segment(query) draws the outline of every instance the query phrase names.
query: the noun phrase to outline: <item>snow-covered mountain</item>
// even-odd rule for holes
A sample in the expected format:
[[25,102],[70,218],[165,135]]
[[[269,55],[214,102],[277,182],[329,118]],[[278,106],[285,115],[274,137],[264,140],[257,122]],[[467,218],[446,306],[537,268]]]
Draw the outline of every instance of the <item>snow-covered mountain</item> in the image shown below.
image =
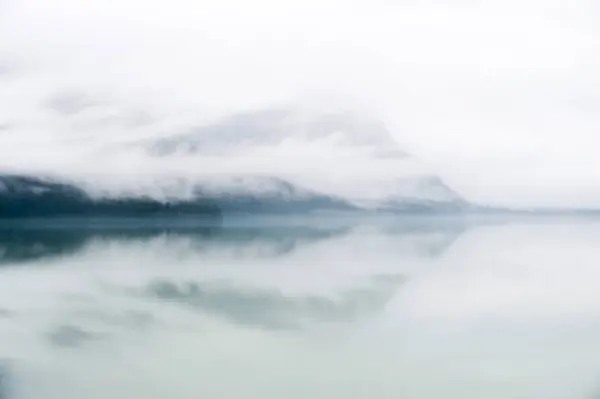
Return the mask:
[[372,207],[380,210],[397,211],[457,211],[465,211],[473,207],[470,203],[449,187],[440,177],[434,176],[418,176],[410,178],[402,178],[390,185],[389,194],[371,204]]
[[280,196],[302,196],[302,190],[288,192],[290,187],[307,187],[312,194],[319,193],[332,197],[344,198],[359,207],[372,209],[406,211],[422,209],[463,210],[468,203],[439,177],[425,172],[417,160],[401,148],[391,133],[382,122],[358,113],[346,112],[320,112],[282,108],[233,115],[219,120],[211,124],[190,128],[187,132],[141,142],[141,146],[146,153],[162,160],[196,157],[212,157],[216,154],[224,159],[231,157],[232,161],[240,154],[255,154],[262,161],[285,148],[289,157],[276,158],[263,170],[261,179],[244,177],[245,170],[232,171],[229,177],[219,177],[236,183],[236,190],[249,191],[270,195],[275,191],[280,191]]
[[358,210],[355,206],[345,199],[321,193],[298,186],[279,178],[257,177],[236,177],[238,178],[224,179],[213,184],[201,183],[194,186],[194,198],[207,198],[217,203],[223,212],[289,213],[309,212],[320,210],[342,210],[347,211]]
[[[301,212],[325,209],[413,212],[418,211],[463,211],[469,203],[399,145],[394,136],[381,121],[359,113],[346,111],[326,112],[299,107],[269,109],[231,115],[212,121],[190,122],[187,127],[162,121],[158,117],[137,125],[94,123],[106,116],[106,106],[92,98],[76,96],[60,96],[49,100],[52,119],[42,125],[49,131],[44,142],[7,137],[0,166],[0,197],[10,175],[18,176],[34,196],[36,189],[56,192],[67,189],[88,201],[144,198],[164,204],[184,203],[201,199],[213,201],[224,211],[269,212]],[[49,183],[35,183],[42,176],[53,176]]]
[[302,188],[280,179],[259,177],[251,178],[240,178],[214,183],[197,183],[190,188],[191,192],[184,196],[172,191],[173,187],[164,187],[166,194],[159,199],[133,193],[101,193],[76,182],[26,176],[0,175],[0,218],[62,216],[128,216],[155,216],[219,214],[223,213],[290,214],[307,213],[317,211],[369,212],[376,211],[401,212],[454,212],[466,210],[468,203],[456,197],[453,202],[448,202],[441,198],[398,197],[378,203],[360,203]]
[[242,113],[227,117],[205,126],[192,127],[188,131],[146,143],[149,152],[156,155],[165,156],[176,154],[198,154],[222,151],[243,146],[261,146],[276,145],[291,139],[310,142],[331,140],[340,146],[361,147],[371,150],[374,155],[380,157],[403,158],[409,155],[400,149],[387,130],[384,124],[376,120],[348,112],[319,113],[283,108],[277,109]]
[[265,214],[278,213],[292,214],[326,210],[358,210],[352,204],[340,198],[336,198],[299,188],[281,180],[260,178],[254,179],[239,179],[219,185],[199,184],[193,186],[191,195],[183,197],[173,193],[160,199],[134,193],[106,193],[102,194],[74,181],[67,181],[51,178],[11,175],[0,175],[0,219],[10,219],[28,217],[139,217],[173,216],[190,215],[206,215],[220,218],[223,213],[235,212]]

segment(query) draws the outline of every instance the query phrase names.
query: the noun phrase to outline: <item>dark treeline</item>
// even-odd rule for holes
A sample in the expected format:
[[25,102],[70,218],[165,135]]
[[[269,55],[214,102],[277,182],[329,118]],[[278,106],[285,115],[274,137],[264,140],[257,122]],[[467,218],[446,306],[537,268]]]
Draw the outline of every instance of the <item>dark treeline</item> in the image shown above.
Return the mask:
[[84,191],[72,185],[46,181],[34,178],[15,176],[0,176],[0,218],[57,217],[81,216],[90,217],[131,217],[193,215],[205,215],[220,216],[220,208],[212,200],[199,198],[191,201],[169,202],[162,202],[148,197],[132,198],[93,198]]

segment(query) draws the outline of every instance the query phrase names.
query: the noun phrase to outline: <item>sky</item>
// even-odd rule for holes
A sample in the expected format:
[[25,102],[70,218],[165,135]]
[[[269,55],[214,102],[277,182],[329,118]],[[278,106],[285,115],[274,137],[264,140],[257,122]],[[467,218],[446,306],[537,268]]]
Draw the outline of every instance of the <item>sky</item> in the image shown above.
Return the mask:
[[[600,144],[600,5],[590,0],[508,0],[500,1],[384,0],[224,1],[56,0],[0,0],[0,169],[29,167],[66,168],[92,173],[94,168],[117,174],[126,169],[132,177],[149,166],[133,153],[117,153],[90,166],[89,157],[117,142],[174,132],[193,123],[204,123],[239,111],[267,109],[285,104],[310,104],[315,111],[348,108],[383,121],[402,149],[468,199],[483,203],[517,206],[547,205],[600,206],[600,161],[596,151]],[[287,161],[297,175],[315,176],[334,163],[337,171],[328,178],[350,181],[360,168],[364,183],[381,175],[382,165],[364,158],[356,163],[329,142],[319,148],[319,162],[314,162],[314,145],[289,144],[258,153],[239,154],[244,170],[252,169],[253,159],[264,169],[275,169]],[[96,106],[96,114],[83,117],[53,113],[47,104],[65,93],[81,93]],[[401,175],[406,164],[396,165]],[[180,161],[179,168],[194,166]],[[165,166],[152,163],[152,170]]]

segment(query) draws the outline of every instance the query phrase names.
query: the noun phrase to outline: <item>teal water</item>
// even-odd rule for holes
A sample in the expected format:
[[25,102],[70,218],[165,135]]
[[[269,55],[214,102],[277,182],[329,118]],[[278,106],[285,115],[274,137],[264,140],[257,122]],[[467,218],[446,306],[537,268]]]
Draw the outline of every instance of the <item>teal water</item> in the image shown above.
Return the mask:
[[0,398],[30,399],[267,398],[381,399],[460,398],[593,399],[600,393],[600,223],[557,219],[514,222],[424,218],[367,220],[298,218],[287,220],[240,219],[213,226],[184,223],[141,225],[129,221],[84,226],[70,222],[0,226]]

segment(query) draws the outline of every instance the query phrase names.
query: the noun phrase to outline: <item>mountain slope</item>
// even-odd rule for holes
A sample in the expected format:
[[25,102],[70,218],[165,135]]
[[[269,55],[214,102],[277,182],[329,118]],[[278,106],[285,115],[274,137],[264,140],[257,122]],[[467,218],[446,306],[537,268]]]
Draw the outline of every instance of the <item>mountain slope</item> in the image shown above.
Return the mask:
[[[192,197],[162,201],[145,196],[118,196],[104,197],[92,196],[76,185],[56,180],[50,180],[27,176],[11,175],[0,175],[0,218],[57,217],[77,216],[90,217],[146,217],[196,215],[206,215],[217,218],[224,212],[265,213],[303,213],[318,210],[351,210],[355,208],[346,201],[301,189],[281,180],[264,178],[247,180],[237,180],[226,189],[222,187],[196,185]],[[255,190],[258,183],[269,186],[269,190]]]
[[61,217],[73,216],[96,217],[147,217],[189,215],[207,215],[213,217],[220,217],[221,211],[214,202],[202,199],[184,202],[162,202],[146,197],[94,198],[78,187],[71,184],[26,176],[6,175],[0,175],[0,218]]
[[[235,159],[239,155],[255,154],[252,150],[261,148],[255,157],[263,161],[273,155],[269,167],[272,181],[283,181],[280,176],[302,177],[301,184],[327,196],[341,198],[365,208],[404,212],[426,209],[460,210],[468,203],[445,184],[441,178],[418,172],[418,162],[400,147],[384,124],[365,115],[349,112],[313,112],[300,109],[280,108],[232,115],[207,125],[195,127],[186,132],[144,142],[140,145],[148,155],[164,160],[176,160],[182,157],[200,159],[217,155],[221,159]],[[277,158],[281,146],[294,158],[288,162],[285,157]],[[312,169],[318,161],[323,167],[310,176],[304,163]],[[240,169],[238,176],[235,171],[230,172],[235,178],[247,173]],[[280,193],[286,193],[285,185],[279,185]],[[345,171],[356,169],[357,174]]]
[[397,212],[462,212],[471,209],[472,205],[466,200],[444,183],[442,179],[436,176],[417,176],[419,177],[399,179],[390,189],[390,194],[381,201],[377,202],[374,206],[377,210],[383,210]]
[[209,153],[217,151],[225,151],[243,146],[274,146],[287,139],[298,139],[308,142],[331,139],[336,140],[341,146],[370,148],[377,157],[405,158],[409,155],[399,148],[383,124],[379,121],[349,112],[321,113],[304,112],[292,109],[271,109],[261,111],[236,114],[207,125],[190,128],[188,132],[172,135],[168,137],[147,142],[143,144],[151,154],[161,156]]
[[226,183],[222,181],[216,186],[211,186],[199,184],[194,190],[194,197],[208,199],[217,203],[223,212],[268,213],[302,213],[314,211],[333,210],[353,210],[357,208],[345,200],[299,187],[279,178],[259,177],[246,177],[242,178],[226,179]]
[[[231,115],[215,122],[182,130],[180,125],[175,132],[163,131],[159,138],[145,139],[128,135],[121,140],[79,141],[57,146],[58,154],[44,156],[34,173],[29,166],[4,165],[12,170],[27,170],[35,175],[40,171],[51,172],[60,179],[50,180],[24,176],[0,175],[0,216],[58,214],[78,215],[159,214],[198,213],[211,204],[225,212],[266,213],[301,213],[322,210],[409,212],[459,212],[468,208],[468,202],[446,185],[442,179],[422,170],[417,160],[402,149],[384,124],[360,113],[346,112],[322,112],[291,108],[277,108]],[[61,114],[82,113],[79,99],[60,99],[52,104],[61,109]]]

